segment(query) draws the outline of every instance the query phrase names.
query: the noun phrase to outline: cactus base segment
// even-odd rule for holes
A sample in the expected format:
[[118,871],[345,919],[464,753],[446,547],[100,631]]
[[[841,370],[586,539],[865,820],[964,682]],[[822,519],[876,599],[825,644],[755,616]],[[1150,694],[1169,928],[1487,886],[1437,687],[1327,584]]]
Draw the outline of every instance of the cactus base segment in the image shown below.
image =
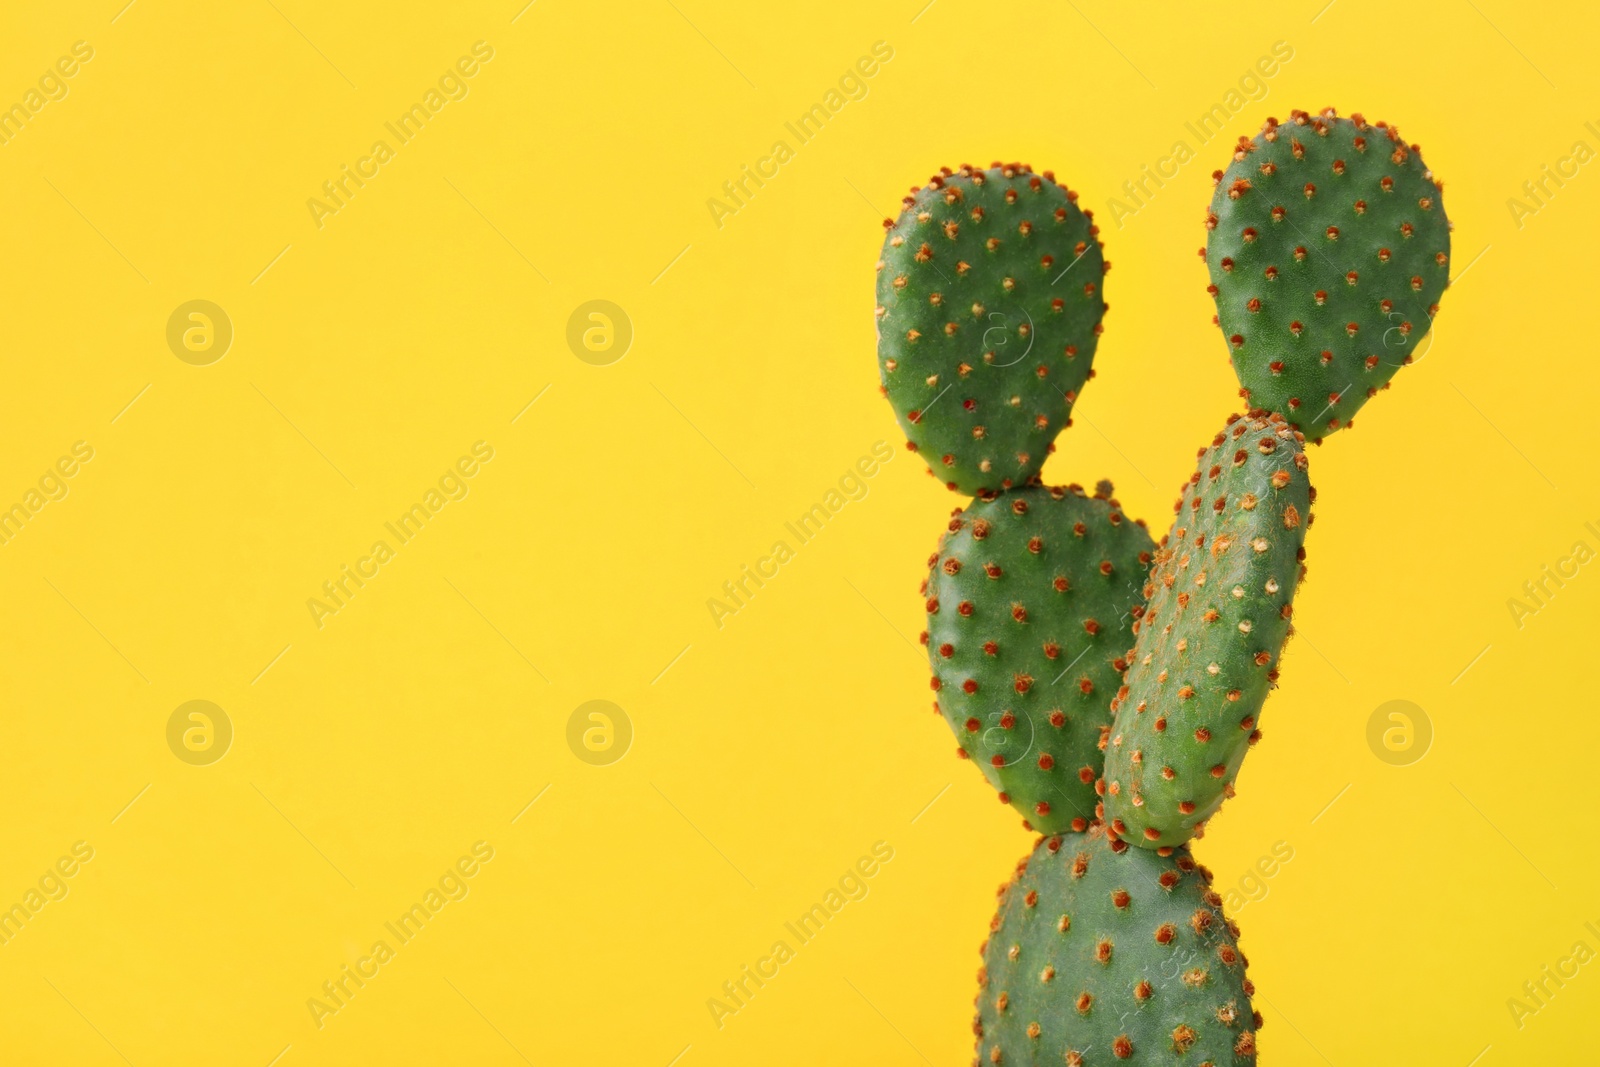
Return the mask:
[[1210,888],[1211,875],[1183,848],[1152,852],[1111,839],[1096,825],[1088,833],[1043,838],[1003,889],[984,949],[974,1029],[978,1037],[974,1067],[1155,1065],[1237,1067],[1256,1063],[1256,1032],[1260,1026],[1235,924],[1223,915],[1221,897]]

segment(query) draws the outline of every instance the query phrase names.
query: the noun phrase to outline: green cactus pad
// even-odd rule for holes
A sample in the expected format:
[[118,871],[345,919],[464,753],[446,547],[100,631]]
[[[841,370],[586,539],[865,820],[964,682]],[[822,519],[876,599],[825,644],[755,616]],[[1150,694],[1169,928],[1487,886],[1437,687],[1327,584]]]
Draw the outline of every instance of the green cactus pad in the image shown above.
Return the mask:
[[1154,544],[1142,523],[1126,518],[1106,481],[1089,498],[1079,486],[1026,488],[984,497],[955,512],[930,562],[930,575],[923,585],[929,624],[924,634],[938,697],[935,704],[959,739],[958,756],[973,759],[1000,794],[1042,832],[1085,828],[1094,817],[1103,746],[1112,721],[1109,703],[1127,664],[1119,658],[1129,647]]
[[1197,470],[1184,485],[1173,527],[1158,549],[1145,592],[1148,598],[1122,687],[1112,702],[1115,720],[1105,762],[1105,809],[1114,833],[1149,849],[1177,845],[1191,837],[1233,791],[1236,774],[1248,748],[1259,738],[1258,717],[1270,689],[1275,685],[1281,649],[1291,632],[1291,601],[1303,573],[1303,543],[1314,493],[1307,476],[1303,437],[1278,415],[1257,411],[1246,417],[1233,416],[1199,457]]
[[1249,406],[1279,412],[1315,442],[1341,427],[1418,352],[1448,281],[1451,228],[1443,207],[1440,186],[1422,160],[1418,146],[1405,144],[1393,126],[1368,124],[1359,114],[1342,120],[1330,109],[1315,117],[1296,110],[1287,126],[1270,119],[1253,141],[1242,137],[1228,170],[1216,173],[1217,186],[1206,221],[1211,233],[1204,251],[1221,328]]
[[1105,306],[1101,290],[1106,264],[1090,212],[1079,210],[1075,193],[1025,165],[994,165],[988,169],[945,169],[906,199],[899,219],[884,221],[888,232],[878,266],[877,321],[881,386],[913,448],[948,487],[966,494],[1036,484],[1039,471],[1090,373]]
[[1000,893],[1000,904],[984,948],[974,1029],[977,1035],[975,1067],[1037,1065],[1107,1067],[1118,1062],[1223,1067],[1254,1064],[1260,1018],[1254,1011],[1237,926],[1222,914],[1222,898],[1210,888],[1211,876],[1183,847],[1163,856],[1110,838],[1097,825],[1086,834],[1043,838]]

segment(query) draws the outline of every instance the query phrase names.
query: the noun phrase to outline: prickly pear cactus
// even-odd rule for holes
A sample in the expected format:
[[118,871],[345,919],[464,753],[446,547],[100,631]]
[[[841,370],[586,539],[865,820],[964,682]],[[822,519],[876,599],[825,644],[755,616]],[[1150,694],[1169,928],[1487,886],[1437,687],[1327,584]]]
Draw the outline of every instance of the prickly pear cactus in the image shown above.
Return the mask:
[[1102,275],[1107,268],[1090,214],[1077,208],[1076,196],[1049,173],[1035,174],[1027,165],[994,165],[987,169],[944,170],[906,199],[899,219],[884,222],[888,231],[878,267],[877,319],[881,384],[912,447],[948,487],[969,495],[1033,484],[1090,373],[1103,316]]
[[1151,849],[1187,841],[1232,792],[1236,774],[1248,748],[1259,738],[1259,713],[1277,677],[1280,652],[1291,631],[1291,601],[1303,572],[1303,543],[1314,493],[1307,477],[1303,437],[1278,415],[1255,412],[1244,418],[1235,415],[1200,455],[1196,471],[1184,485],[1172,529],[1159,546],[1146,589],[1149,598],[1122,686],[1112,704],[1116,714],[1105,762],[1105,811],[1115,834]]
[[1350,423],[1352,416],[1412,358],[1430,327],[1449,274],[1450,230],[1439,187],[1416,145],[1408,145],[1392,125],[1367,123],[1359,113],[1343,120],[1330,109],[1316,117],[1296,110],[1287,126],[1269,119],[1254,140],[1241,139],[1229,168],[1216,174],[1217,185],[1206,223],[1211,232],[1204,250],[1220,325],[1249,406],[1277,412],[1315,441]]
[[1097,824],[1087,834],[1044,837],[1003,889],[985,948],[974,1027],[977,1037],[976,1067],[1046,1064],[1091,1067],[1121,1062],[1226,1067],[1255,1063],[1257,1016],[1236,925],[1221,913],[1222,898],[1210,888],[1211,875],[1182,847],[1165,856],[1109,838]]
[[955,512],[933,556],[923,589],[928,620],[922,639],[928,648],[937,706],[959,741],[958,755],[973,760],[1006,801],[1042,832],[1085,828],[1093,820],[1103,747],[1112,722],[1108,701],[1119,683],[1154,545],[1142,522],[1129,519],[1112,497],[1111,482],[1101,482],[1092,498],[1079,487],[1026,488],[984,497]]

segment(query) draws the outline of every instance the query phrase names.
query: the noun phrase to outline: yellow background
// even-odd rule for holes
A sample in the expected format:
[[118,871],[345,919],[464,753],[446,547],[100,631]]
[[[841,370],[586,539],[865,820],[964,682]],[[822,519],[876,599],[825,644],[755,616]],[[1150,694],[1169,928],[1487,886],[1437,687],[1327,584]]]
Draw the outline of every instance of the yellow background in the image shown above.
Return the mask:
[[[0,1059],[21,1064],[939,1064],[967,1063],[975,967],[997,886],[1032,843],[930,713],[916,585],[954,497],[926,477],[876,392],[871,272],[885,214],[936,166],[1007,158],[1055,169],[1105,222],[1111,308],[1093,382],[1045,475],[1056,483],[1112,477],[1127,508],[1161,531],[1193,457],[1237,401],[1197,256],[1212,171],[1265,116],[1330,105],[1397,122],[1445,182],[1457,273],[1429,354],[1311,459],[1319,497],[1296,638],[1239,793],[1196,850],[1228,890],[1283,841],[1294,853],[1239,912],[1272,1065],[1592,1063],[1600,967],[1585,966],[1518,1029],[1506,1002],[1595,933],[1593,653],[1600,578],[1584,568],[1518,628],[1506,602],[1600,523],[1591,332],[1600,177],[1583,170],[1520,227],[1506,204],[1597,120],[1593,14],[1480,0],[1440,3],[1020,4],[909,0],[760,9],[724,0],[363,5],[102,0],[9,7],[0,24],[0,102],[18,100],[79,39],[95,55],[0,153],[1,505],[10,505],[79,439],[96,454],[0,553],[5,717],[0,803],[0,906],[18,900],[80,839],[96,853],[0,953]],[[320,630],[305,604],[480,439],[496,451],[455,501]],[[496,850],[469,887],[319,1029],[307,1003],[480,839]],[[896,458],[720,630],[705,606],[880,439]],[[495,57],[320,230],[305,205],[480,39]],[[879,840],[895,857],[720,1030],[706,1005]],[[217,302],[236,331],[224,359],[192,367],[167,348],[167,316],[191,298]],[[236,734],[221,762],[191,767],[167,748],[167,717],[194,698],[223,707]],[[593,367],[567,348],[568,315],[592,298],[624,307],[635,337],[621,362]],[[593,767],[567,748],[567,717],[591,698],[619,704],[635,731],[625,759]],[[1392,767],[1367,747],[1368,716],[1393,698],[1420,705],[1435,735],[1421,762]],[[783,130],[880,40],[894,55],[807,145]],[[1280,40],[1294,55],[1207,146],[1184,131]],[[1182,138],[1200,154],[1120,228],[1105,203]],[[705,202],[781,138],[795,156],[719,229]]]

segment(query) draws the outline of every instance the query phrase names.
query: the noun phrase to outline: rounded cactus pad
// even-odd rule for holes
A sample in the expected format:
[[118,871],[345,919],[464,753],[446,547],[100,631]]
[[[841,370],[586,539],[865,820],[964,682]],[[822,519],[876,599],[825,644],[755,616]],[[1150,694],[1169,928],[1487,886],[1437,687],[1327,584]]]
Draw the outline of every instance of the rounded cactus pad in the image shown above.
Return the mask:
[[1112,701],[1115,719],[1105,761],[1105,810],[1114,833],[1148,849],[1176,845],[1190,838],[1233,791],[1235,777],[1249,747],[1259,739],[1259,712],[1278,675],[1278,658],[1291,631],[1292,598],[1304,571],[1304,538],[1315,493],[1309,482],[1302,436],[1278,415],[1257,411],[1245,417],[1235,415],[1200,455],[1196,470],[1183,487],[1173,527],[1158,548],[1145,591],[1148,598],[1122,687]]
[[944,170],[906,198],[899,219],[885,221],[887,234],[878,268],[876,311],[881,384],[912,447],[950,489],[970,494],[1033,484],[1090,373],[1103,316],[1102,277],[1107,268],[1090,212],[1079,210],[1075,196],[1048,171],[1037,175],[1026,164],[994,165],[988,169]]
[[1098,824],[1086,833],[1043,838],[1000,892],[999,908],[984,947],[975,1022],[978,1067],[1052,1064],[1073,1067],[1109,1067],[1113,1064],[1231,1067],[1254,1064],[1260,1019],[1253,1009],[1245,957],[1237,946],[1238,928],[1222,913],[1222,898],[1210,888],[1211,874],[1183,848],[1158,853],[1134,848],[1105,834]]
[[1210,234],[1204,251],[1221,328],[1249,405],[1277,412],[1315,441],[1348,424],[1357,410],[1413,358],[1429,329],[1449,277],[1450,229],[1438,183],[1422,161],[1419,146],[1406,144],[1392,125],[1367,123],[1360,114],[1341,119],[1330,109],[1315,117],[1297,110],[1285,126],[1270,118],[1255,139],[1241,138],[1228,169],[1215,173],[1216,189],[1206,221]]
[[1095,787],[1111,722],[1110,699],[1118,686],[1154,545],[1143,524],[1127,518],[1104,481],[1091,498],[1079,487],[1032,487],[983,496],[953,515],[933,557],[923,590],[929,622],[922,638],[928,648],[937,707],[959,740],[958,756],[973,760],[999,792],[1038,830],[1084,829],[1095,816]]

